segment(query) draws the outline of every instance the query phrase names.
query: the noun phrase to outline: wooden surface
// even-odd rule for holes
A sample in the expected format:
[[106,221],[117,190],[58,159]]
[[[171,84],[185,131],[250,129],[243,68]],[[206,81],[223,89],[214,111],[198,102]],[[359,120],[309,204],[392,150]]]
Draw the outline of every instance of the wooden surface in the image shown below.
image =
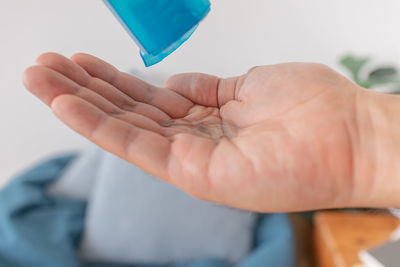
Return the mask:
[[320,212],[315,215],[314,220],[314,248],[316,264],[317,267],[346,267],[363,266],[358,257],[358,253],[363,250],[373,247],[388,241],[392,233],[399,225],[399,219],[389,214],[382,214],[343,212]]
[[313,246],[313,230],[312,221],[308,218],[297,213],[294,213],[290,215],[292,223],[296,237],[297,267],[314,267],[314,260],[313,253],[314,255]]

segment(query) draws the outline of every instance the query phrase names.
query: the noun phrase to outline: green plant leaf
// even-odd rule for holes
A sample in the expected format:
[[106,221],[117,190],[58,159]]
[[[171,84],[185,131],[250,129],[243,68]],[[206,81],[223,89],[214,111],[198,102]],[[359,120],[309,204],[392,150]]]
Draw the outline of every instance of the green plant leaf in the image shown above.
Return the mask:
[[341,65],[342,65],[348,69],[352,75],[354,80],[357,84],[362,84],[362,82],[359,76],[362,69],[366,64],[369,60],[369,58],[365,57],[357,57],[350,55],[343,57],[340,61]]
[[369,77],[370,79],[383,78],[388,77],[395,76],[399,74],[397,69],[395,67],[391,66],[386,66],[388,67],[383,67],[377,68],[370,72]]
[[368,77],[367,83],[368,83],[370,87],[383,84],[400,82],[400,76],[398,71],[395,67],[389,66],[388,67],[384,67],[376,68],[375,70],[371,71]]

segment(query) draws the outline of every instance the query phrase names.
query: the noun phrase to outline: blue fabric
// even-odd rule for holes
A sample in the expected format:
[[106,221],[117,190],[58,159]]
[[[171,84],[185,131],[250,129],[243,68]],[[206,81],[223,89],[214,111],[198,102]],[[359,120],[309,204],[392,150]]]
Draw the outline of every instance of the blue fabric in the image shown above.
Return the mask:
[[48,197],[43,190],[44,186],[56,178],[65,165],[71,160],[73,156],[65,156],[41,164],[16,178],[6,187],[0,191],[0,266],[14,267],[39,266],[46,267],[63,266],[67,267],[79,265],[75,252],[83,225],[83,219],[85,212],[85,205],[76,201],[60,198]]
[[[86,203],[75,200],[47,195],[45,191],[46,186],[58,178],[63,169],[74,157],[73,154],[52,159],[36,166],[15,178],[4,188],[0,192],[0,266],[13,267],[39,266],[44,267],[129,267],[128,265],[81,263],[77,254],[77,249],[81,236],[85,214]],[[260,215],[260,220],[255,233],[254,251],[237,267],[271,266],[290,267],[295,266],[295,259],[294,238],[290,223],[287,216],[283,214]],[[214,259],[205,259],[205,260],[188,264],[173,265],[169,267],[234,267],[230,264]],[[160,267],[147,265],[133,267]]]

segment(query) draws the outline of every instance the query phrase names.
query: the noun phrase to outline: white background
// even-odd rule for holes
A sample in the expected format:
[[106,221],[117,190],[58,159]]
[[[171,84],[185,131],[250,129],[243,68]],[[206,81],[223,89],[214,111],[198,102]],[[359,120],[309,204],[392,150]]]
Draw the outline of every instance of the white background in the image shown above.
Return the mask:
[[114,64],[125,71],[137,70],[159,81],[174,73],[191,71],[206,72],[224,76],[241,74],[254,65],[271,64],[284,61],[311,61],[325,63],[340,71],[336,60],[345,52],[355,52],[361,55],[371,55],[383,62],[396,62],[400,64],[400,0],[212,0],[212,11],[193,36],[186,44],[160,64],[148,69],[144,68],[138,54],[138,49],[100,0],[10,0],[1,2],[0,14],[0,185],[17,172],[41,158],[68,150],[81,149],[88,142],[57,121],[48,108],[39,102],[24,89],[21,82],[21,75],[24,69],[31,64],[40,53],[48,51],[58,52],[70,57],[75,52],[85,52],[94,54]]

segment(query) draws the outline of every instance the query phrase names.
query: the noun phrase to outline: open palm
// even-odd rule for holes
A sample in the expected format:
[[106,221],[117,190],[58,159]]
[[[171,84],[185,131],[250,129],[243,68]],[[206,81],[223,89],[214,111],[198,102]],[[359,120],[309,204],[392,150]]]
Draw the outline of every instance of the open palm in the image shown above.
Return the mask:
[[344,206],[351,203],[356,182],[353,176],[353,146],[356,130],[354,120],[355,99],[359,88],[346,79],[326,67],[316,64],[293,63],[252,68],[246,75],[225,79],[203,74],[181,74],[171,77],[163,88],[155,87],[117,69],[95,57],[80,53],[70,59],[49,52],[38,58],[37,65],[25,70],[24,81],[27,88],[52,108],[55,114],[70,127],[96,144],[152,174],[181,188],[199,198],[241,208],[260,211],[289,211]]

